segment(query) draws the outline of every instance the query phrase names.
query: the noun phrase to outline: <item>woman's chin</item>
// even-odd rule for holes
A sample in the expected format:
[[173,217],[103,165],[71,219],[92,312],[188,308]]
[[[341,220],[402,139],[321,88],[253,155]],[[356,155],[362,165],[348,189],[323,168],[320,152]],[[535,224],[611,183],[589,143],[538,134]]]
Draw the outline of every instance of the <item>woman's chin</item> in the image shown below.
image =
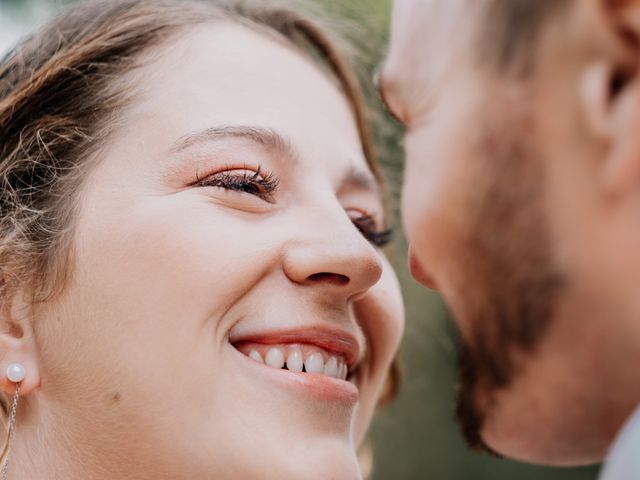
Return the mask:
[[283,441],[280,435],[270,436],[274,429],[264,428],[265,437],[260,438],[258,431],[248,437],[245,442],[230,442],[225,445],[211,446],[210,452],[202,451],[197,455],[192,451],[183,457],[193,459],[200,458],[202,463],[201,475],[196,478],[259,478],[285,480],[325,480],[329,479],[348,480],[362,478],[356,451],[349,441],[339,438],[333,438],[309,432],[307,438],[295,437],[292,433],[287,441]]
[[[187,427],[192,433],[189,439],[200,438],[201,441],[185,440],[183,458],[198,458],[205,479],[213,472],[217,472],[216,478],[226,478],[226,472],[233,478],[322,479],[356,479],[361,477],[354,431],[359,415],[359,389],[352,383],[315,374],[296,373],[277,369],[255,362],[228,343],[221,348],[221,355],[214,362],[225,367],[217,371],[207,389],[212,393],[201,397]],[[176,454],[175,435],[170,448]],[[225,472],[219,473],[220,465],[225,465]]]
[[298,480],[298,479],[319,480],[333,479],[340,480],[353,480],[362,478],[357,456],[353,448],[349,445],[336,441],[318,441],[310,443],[306,446],[299,444],[289,449],[284,448],[279,451],[286,453],[282,456],[281,470],[277,468],[272,459],[266,459],[266,464],[270,466],[268,472],[273,472],[272,476],[262,474],[250,478],[272,478]]

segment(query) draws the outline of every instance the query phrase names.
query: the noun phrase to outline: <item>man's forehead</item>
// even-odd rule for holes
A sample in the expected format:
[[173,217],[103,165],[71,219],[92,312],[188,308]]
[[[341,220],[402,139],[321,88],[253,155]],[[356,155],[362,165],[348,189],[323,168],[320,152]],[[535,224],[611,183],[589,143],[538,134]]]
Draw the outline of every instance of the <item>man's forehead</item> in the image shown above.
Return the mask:
[[479,11],[481,5],[487,4],[487,0],[394,0],[393,4],[391,38],[391,49],[397,48],[405,54],[426,49],[432,49],[436,46],[444,46],[453,39],[464,37],[467,38]]
[[450,67],[451,62],[461,61],[462,48],[469,43],[474,21],[477,17],[478,5],[485,4],[487,0],[395,0],[393,6],[391,41],[388,55],[381,69],[381,86],[394,96],[400,91],[412,96],[418,93],[410,91],[433,82]]
[[448,16],[460,11],[462,6],[467,3],[467,0],[394,0],[392,11],[392,27],[394,30],[398,28],[405,29],[411,26],[417,27],[431,23],[437,23]]

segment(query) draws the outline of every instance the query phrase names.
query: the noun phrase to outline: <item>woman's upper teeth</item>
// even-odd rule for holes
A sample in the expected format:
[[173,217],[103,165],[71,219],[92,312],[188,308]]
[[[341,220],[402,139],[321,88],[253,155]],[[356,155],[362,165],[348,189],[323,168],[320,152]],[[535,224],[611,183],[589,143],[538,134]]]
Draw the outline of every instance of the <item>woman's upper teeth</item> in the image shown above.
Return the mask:
[[316,347],[303,346],[299,345],[263,345],[257,344],[248,349],[246,348],[242,349],[250,358],[257,362],[279,369],[286,368],[291,371],[298,372],[319,373],[333,378],[346,379],[348,370],[344,356],[338,354],[326,352]]

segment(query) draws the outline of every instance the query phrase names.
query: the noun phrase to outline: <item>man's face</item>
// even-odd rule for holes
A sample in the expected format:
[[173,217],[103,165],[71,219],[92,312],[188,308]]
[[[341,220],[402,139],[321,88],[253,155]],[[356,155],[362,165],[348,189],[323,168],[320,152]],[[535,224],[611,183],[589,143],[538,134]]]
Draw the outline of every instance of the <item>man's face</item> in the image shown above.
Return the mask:
[[471,447],[489,449],[527,461],[555,464],[591,463],[601,458],[621,420],[612,404],[617,402],[609,354],[616,344],[608,330],[611,316],[630,315],[619,310],[612,279],[602,275],[616,259],[605,259],[601,252],[612,240],[601,236],[605,218],[591,189],[592,179],[586,159],[592,146],[579,127],[574,96],[579,67],[558,57],[543,59],[537,77],[524,80],[483,67],[477,45],[487,3],[464,0],[395,0],[390,52],[380,77],[380,90],[390,110],[406,127],[406,169],[402,203],[404,224],[410,244],[410,261],[413,275],[424,284],[439,291],[451,310],[461,334],[457,417]]

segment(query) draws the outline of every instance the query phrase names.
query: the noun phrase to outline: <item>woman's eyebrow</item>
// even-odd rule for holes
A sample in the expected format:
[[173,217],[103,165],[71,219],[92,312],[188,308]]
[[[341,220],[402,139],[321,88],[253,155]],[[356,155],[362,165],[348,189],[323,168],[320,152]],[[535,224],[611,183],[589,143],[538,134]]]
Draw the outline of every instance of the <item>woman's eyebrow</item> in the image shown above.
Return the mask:
[[284,156],[291,161],[297,161],[299,156],[297,151],[288,138],[275,130],[270,128],[255,126],[240,126],[227,126],[213,127],[189,133],[179,138],[171,147],[170,152],[176,154],[193,146],[203,143],[228,139],[241,139],[248,140],[265,148],[280,156]]
[[[299,154],[288,137],[271,128],[255,126],[240,126],[225,126],[213,127],[189,133],[179,138],[170,149],[171,153],[176,154],[203,143],[228,139],[236,139],[247,140],[269,150],[277,155],[295,163],[299,162]],[[365,169],[354,165],[348,169],[341,183],[344,186],[355,187],[362,190],[368,190],[377,194],[380,193],[379,185],[372,173]]]

